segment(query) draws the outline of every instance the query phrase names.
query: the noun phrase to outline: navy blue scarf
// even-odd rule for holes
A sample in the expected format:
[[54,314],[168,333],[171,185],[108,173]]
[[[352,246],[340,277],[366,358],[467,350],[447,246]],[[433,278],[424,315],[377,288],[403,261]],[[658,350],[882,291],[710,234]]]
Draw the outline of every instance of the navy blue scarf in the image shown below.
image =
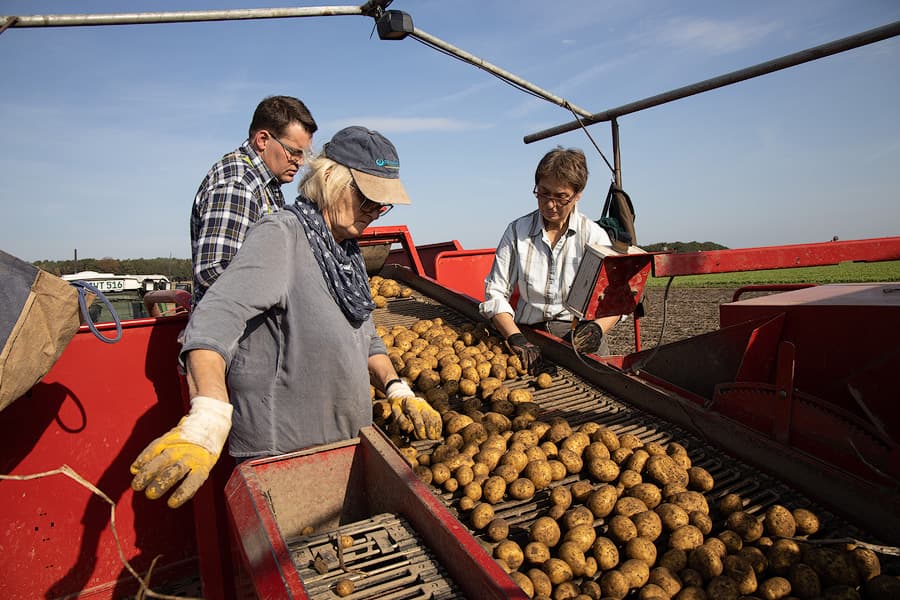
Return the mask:
[[351,324],[357,326],[367,319],[375,307],[371,297],[365,265],[358,243],[355,239],[348,239],[338,244],[330,231],[318,206],[301,195],[294,204],[285,207],[295,214],[303,227],[314,255],[333,299]]

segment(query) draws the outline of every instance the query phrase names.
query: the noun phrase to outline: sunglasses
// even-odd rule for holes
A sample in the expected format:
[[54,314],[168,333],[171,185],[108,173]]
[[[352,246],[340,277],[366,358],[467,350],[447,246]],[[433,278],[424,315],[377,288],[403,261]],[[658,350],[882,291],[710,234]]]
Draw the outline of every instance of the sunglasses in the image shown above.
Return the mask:
[[357,186],[355,182],[351,182],[350,186],[356,194],[359,201],[360,210],[368,214],[373,215],[377,219],[391,211],[394,206],[391,204],[383,204],[372,200],[366,197]]

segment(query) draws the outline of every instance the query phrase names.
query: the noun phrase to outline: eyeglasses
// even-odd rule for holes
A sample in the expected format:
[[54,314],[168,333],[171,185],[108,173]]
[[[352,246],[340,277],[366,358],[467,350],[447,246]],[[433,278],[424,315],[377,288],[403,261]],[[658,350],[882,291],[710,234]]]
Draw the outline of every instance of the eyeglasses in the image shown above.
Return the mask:
[[374,201],[366,197],[353,181],[350,186],[358,196],[359,202],[360,210],[368,214],[373,215],[375,219],[379,218],[391,211],[394,205],[390,204],[385,204]]
[[549,193],[535,186],[532,193],[536,196],[539,201],[546,202],[552,201],[557,205],[562,207],[571,203],[577,194],[578,193],[564,194],[555,194]]
[[292,161],[303,162],[307,157],[309,153],[306,149],[297,149],[284,143],[277,137],[269,132],[267,133],[282,147],[288,157],[288,159]]

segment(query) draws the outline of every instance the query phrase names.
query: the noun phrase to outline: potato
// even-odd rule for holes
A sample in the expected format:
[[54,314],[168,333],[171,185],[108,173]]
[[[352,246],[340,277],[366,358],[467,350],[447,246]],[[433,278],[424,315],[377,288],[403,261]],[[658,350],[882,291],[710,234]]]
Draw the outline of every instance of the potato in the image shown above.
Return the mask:
[[542,542],[532,541],[525,546],[524,551],[525,560],[529,563],[539,565],[548,560],[551,556],[550,550],[547,545]]
[[584,506],[577,506],[568,510],[567,510],[562,519],[564,524],[567,529],[571,529],[579,525],[587,524],[592,525],[594,521],[594,516],[588,508]]
[[457,469],[454,474],[460,486],[464,487],[473,481],[474,477],[474,473],[471,467],[464,464]]
[[468,496],[463,495],[459,500],[458,505],[460,510],[467,512],[472,510],[478,502],[478,501]]
[[707,492],[713,489],[714,485],[714,479],[710,473],[702,467],[692,466],[687,471],[689,480],[687,484],[689,488],[703,492]]
[[553,505],[560,505],[567,509],[572,505],[572,495],[568,487],[564,486],[557,486],[552,488],[550,495],[550,500]]
[[654,510],[659,516],[664,527],[668,531],[673,531],[685,525],[689,524],[690,521],[688,512],[680,506],[670,503],[663,503]]
[[551,473],[551,477],[553,481],[560,481],[564,479],[568,474],[566,467],[560,461],[556,460],[548,460],[548,464],[550,468]]
[[613,510],[618,498],[617,490],[614,486],[607,484],[603,484],[592,491],[585,501],[585,505],[592,513],[597,518],[602,518],[608,516]]
[[704,588],[699,586],[684,586],[673,599],[676,600],[707,600],[708,597]]
[[744,559],[736,555],[727,555],[722,559],[723,569],[723,574],[732,579],[737,585],[737,591],[742,595],[749,595],[755,592],[758,584],[755,571],[752,565]]
[[510,484],[514,481],[519,478],[519,472],[512,464],[499,464],[492,472],[493,475],[502,477],[507,484]]
[[852,550],[852,556],[862,581],[864,582],[880,574],[881,572],[881,566],[878,556],[872,550],[862,547],[858,547]]
[[713,527],[713,523],[711,517],[702,511],[697,510],[689,512],[689,522],[700,530],[705,536],[711,533]]
[[557,558],[550,558],[541,565],[541,569],[546,573],[550,581],[554,585],[558,585],[566,581],[570,581],[573,577],[572,569],[564,560]]
[[558,452],[558,459],[566,468],[568,474],[576,474],[580,473],[583,467],[583,462],[581,457],[577,453],[565,448],[560,448]]
[[494,518],[494,511],[492,505],[484,502],[481,502],[474,507],[470,515],[470,520],[472,525],[476,530],[480,530],[486,527]]
[[629,591],[630,585],[629,581],[623,573],[618,570],[609,570],[604,573],[600,580],[600,585],[604,598],[620,599],[625,597]]
[[684,525],[671,532],[668,542],[669,548],[676,548],[688,551],[699,547],[703,542],[703,533],[693,525]]
[[352,580],[346,579],[341,579],[335,583],[335,594],[341,597],[345,597],[353,593],[354,589],[354,584]]
[[793,537],[796,532],[796,524],[793,516],[787,508],[780,505],[776,504],[769,507],[766,511],[764,519],[764,527],[767,535],[775,537]]
[[687,555],[684,550],[671,548],[664,552],[658,559],[657,566],[665,568],[674,573],[678,573],[687,567]]
[[572,502],[575,504],[584,504],[594,490],[594,486],[590,481],[584,480],[577,480],[567,487],[572,498]]
[[768,568],[768,561],[763,552],[758,548],[754,546],[746,546],[740,549],[737,554],[751,565],[758,576],[762,575]]
[[543,516],[535,520],[529,528],[530,537],[532,541],[540,542],[551,548],[556,546],[560,539],[561,533],[559,525],[555,520],[549,517]]
[[[582,595],[587,597],[590,600],[601,600],[602,596],[602,590],[598,582],[590,579],[585,579],[579,587]],[[584,598],[580,598],[577,600],[585,600]]]
[[534,589],[535,597],[542,596],[549,598],[553,588],[553,585],[548,576],[542,569],[533,568],[528,570],[526,574],[531,581]]
[[546,439],[556,444],[558,444],[568,437],[572,434],[572,430],[568,422],[560,418],[554,418],[551,422],[551,426],[546,435]]
[[639,588],[645,585],[649,578],[649,567],[644,561],[636,559],[628,559],[620,564],[619,569],[628,581],[631,588]]
[[509,394],[508,400],[515,404],[525,403],[532,402],[533,398],[531,392],[526,389],[519,389],[511,390]]
[[482,496],[485,502],[492,504],[496,504],[502,500],[506,492],[507,484],[505,479],[497,474],[486,479],[482,487],[483,492]]
[[796,531],[797,535],[811,535],[819,531],[820,523],[817,515],[808,509],[798,508],[791,511],[796,525]]
[[790,582],[792,594],[800,598],[815,598],[820,596],[822,591],[820,579],[813,568],[803,563],[797,563],[791,566],[788,576],[788,581]]
[[563,541],[556,550],[556,554],[558,558],[566,562],[575,577],[579,577],[583,574],[586,562],[586,558],[583,552],[577,543],[570,541]]
[[536,386],[540,389],[545,389],[550,388],[553,382],[552,377],[548,373],[544,372],[537,375],[535,382]]
[[693,491],[683,491],[670,496],[668,501],[681,507],[688,513],[694,510],[699,510],[709,515],[709,508],[705,496],[699,492]]
[[670,600],[671,595],[665,592],[662,588],[655,584],[649,583],[638,590],[638,600]]
[[682,587],[682,583],[676,574],[665,567],[655,567],[650,570],[648,581],[648,585],[654,585],[661,589],[665,594],[665,598],[670,598],[679,592]]
[[622,496],[617,501],[614,508],[614,513],[629,517],[648,510],[648,506],[642,501],[639,498],[627,496]]
[[648,567],[652,567],[656,563],[657,555],[657,550],[652,540],[638,536],[627,541],[624,548],[625,556],[629,559],[636,559],[641,560],[646,563]]
[[507,539],[500,542],[494,549],[493,555],[503,567],[511,571],[518,569],[524,563],[524,555],[520,546],[514,541]]
[[628,470],[632,470],[638,473],[642,473],[645,468],[650,455],[646,451],[639,447],[635,448],[632,448],[632,453],[622,466]]
[[602,536],[598,536],[592,545],[591,550],[593,556],[596,560],[598,564],[598,568],[603,571],[611,569],[618,565],[620,557],[617,545],[611,539]]
[[738,600],[739,595],[737,583],[728,577],[724,576],[716,576],[709,581],[706,588],[708,597],[712,600]]
[[502,518],[496,517],[488,525],[486,529],[486,535],[491,541],[498,542],[507,538],[509,533],[509,524]]
[[459,487],[459,482],[455,477],[451,477],[445,481],[442,486],[445,491],[451,493],[456,492]]
[[626,495],[640,500],[645,505],[647,509],[653,509],[660,505],[662,498],[661,490],[655,485],[651,483],[638,483],[626,489]]
[[653,455],[647,460],[646,467],[646,472],[648,476],[662,486],[674,483],[687,486],[689,481],[689,477],[688,472],[681,467],[670,457],[666,455]]
[[867,598],[871,600],[892,600],[900,597],[900,580],[896,577],[884,574],[880,574],[870,579],[865,582],[864,587]]
[[535,593],[532,581],[524,574],[518,571],[512,571],[510,576],[513,580],[525,594],[529,598],[533,598]]
[[620,515],[614,515],[608,522],[608,528],[607,535],[612,539],[618,543],[623,544],[629,540],[637,536],[637,529],[633,522],[627,517]]
[[772,577],[762,582],[758,587],[756,595],[763,600],[778,600],[791,594],[791,585],[789,581],[782,577]]
[[739,553],[743,547],[743,540],[736,532],[726,529],[718,533],[716,537],[722,541],[725,546],[728,553]]
[[722,575],[724,569],[723,564],[721,559],[714,549],[701,545],[688,552],[688,566],[700,573],[703,578],[707,582],[713,578]]
[[717,538],[713,537],[705,539],[702,545],[708,547],[712,550],[718,555],[720,559],[724,559],[727,554],[727,548],[723,542]]
[[452,476],[452,472],[446,464],[442,462],[439,462],[431,465],[432,477],[432,482],[434,485],[441,486],[448,479]]
[[646,538],[652,541],[656,541],[662,534],[662,522],[658,514],[652,510],[648,510],[637,514],[630,517],[636,528],[639,536]]
[[770,571],[777,575],[785,575],[789,572],[790,567],[800,561],[801,557],[801,553],[800,548],[796,541],[789,539],[777,539],[770,548],[767,549],[766,554]]
[[562,539],[564,543],[567,542],[574,543],[581,552],[587,552],[592,546],[596,538],[596,533],[592,523],[577,525],[569,529],[564,535]]
[[528,478],[533,484],[535,488],[539,490],[548,487],[552,480],[552,473],[548,462],[545,460],[533,460],[527,463],[522,473],[524,477]]
[[684,587],[696,587],[705,588],[705,582],[702,575],[694,569],[687,567],[679,571],[679,575],[682,580]]
[[531,499],[534,495],[536,486],[534,484],[529,478],[519,478],[510,483],[507,489],[509,496],[517,500],[526,500]]
[[632,449],[620,447],[610,451],[610,459],[614,461],[618,465],[624,465],[633,453]]
[[595,459],[587,462],[585,465],[587,473],[596,480],[605,483],[615,481],[619,475],[620,470],[618,464],[614,461],[610,459]]
[[744,542],[753,542],[758,540],[762,535],[764,530],[761,521],[753,515],[745,511],[737,511],[730,514],[726,520],[726,527],[734,531],[739,534]]
[[743,502],[740,496],[734,493],[729,493],[721,498],[718,504],[719,513],[724,517],[726,517],[735,512],[743,510]]

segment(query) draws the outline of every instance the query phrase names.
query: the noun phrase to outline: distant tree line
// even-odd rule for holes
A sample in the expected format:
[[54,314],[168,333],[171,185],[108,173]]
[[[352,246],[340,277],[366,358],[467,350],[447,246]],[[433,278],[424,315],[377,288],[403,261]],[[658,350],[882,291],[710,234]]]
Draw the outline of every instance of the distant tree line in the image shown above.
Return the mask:
[[646,245],[641,245],[641,248],[649,252],[657,252],[666,251],[676,253],[688,253],[692,252],[729,249],[727,247],[713,242],[699,242],[695,241],[685,242],[676,241],[674,242],[663,242]]
[[152,274],[159,274],[164,275],[172,281],[188,281],[192,279],[191,259],[165,258],[116,259],[107,257],[102,259],[88,258],[79,258],[77,262],[73,260],[47,261],[37,261],[33,263],[36,267],[56,275],[72,274],[76,272],[91,271],[121,275]]

